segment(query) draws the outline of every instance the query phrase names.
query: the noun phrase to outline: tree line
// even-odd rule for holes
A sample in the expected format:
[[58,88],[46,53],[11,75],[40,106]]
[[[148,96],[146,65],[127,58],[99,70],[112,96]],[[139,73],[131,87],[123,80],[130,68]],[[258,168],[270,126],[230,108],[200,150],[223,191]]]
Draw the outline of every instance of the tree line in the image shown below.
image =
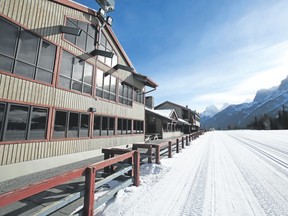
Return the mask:
[[247,128],[251,129],[264,130],[271,130],[284,129],[288,129],[288,113],[287,109],[283,106],[282,110],[278,111],[278,115],[275,117],[270,116],[267,114],[262,115],[258,117],[255,117],[253,121],[247,125]]

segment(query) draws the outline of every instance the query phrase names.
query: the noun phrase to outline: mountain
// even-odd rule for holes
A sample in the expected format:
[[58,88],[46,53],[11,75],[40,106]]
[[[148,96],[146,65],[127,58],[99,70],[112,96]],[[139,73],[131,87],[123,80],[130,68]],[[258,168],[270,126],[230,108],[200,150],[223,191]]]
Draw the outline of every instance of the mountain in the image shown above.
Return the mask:
[[255,96],[253,101],[249,103],[244,103],[236,105],[229,105],[228,107],[217,113],[212,117],[203,121],[202,122],[202,126],[206,128],[225,129],[229,127],[245,128],[255,117],[260,116],[266,114],[273,116],[277,116],[278,112],[284,107],[282,106],[288,106],[288,75],[287,78],[283,80],[279,86],[273,87],[268,89],[264,89],[258,90]]
[[201,116],[204,117],[205,115],[206,119],[213,117],[216,114],[228,107],[229,105],[228,103],[224,103],[222,107],[223,108],[218,109],[215,105],[211,105],[207,107],[206,107],[205,111],[201,113]]

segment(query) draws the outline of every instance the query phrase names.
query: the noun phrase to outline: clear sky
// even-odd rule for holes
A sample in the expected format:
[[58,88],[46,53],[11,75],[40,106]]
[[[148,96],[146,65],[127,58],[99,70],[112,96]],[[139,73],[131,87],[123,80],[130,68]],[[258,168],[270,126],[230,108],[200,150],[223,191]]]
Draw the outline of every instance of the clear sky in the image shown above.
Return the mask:
[[[223,103],[236,104],[248,101],[252,101],[257,90],[278,85],[288,74],[288,0],[179,0],[175,1],[153,0],[115,0],[115,11],[108,14],[114,18],[112,28],[133,64],[137,72],[146,75],[159,84],[158,89],[150,94],[154,96],[156,105],[167,100],[183,105],[187,105],[192,109],[200,112],[204,111],[205,107],[213,104],[220,108]],[[100,7],[94,0],[75,0],[78,2],[96,10]]]

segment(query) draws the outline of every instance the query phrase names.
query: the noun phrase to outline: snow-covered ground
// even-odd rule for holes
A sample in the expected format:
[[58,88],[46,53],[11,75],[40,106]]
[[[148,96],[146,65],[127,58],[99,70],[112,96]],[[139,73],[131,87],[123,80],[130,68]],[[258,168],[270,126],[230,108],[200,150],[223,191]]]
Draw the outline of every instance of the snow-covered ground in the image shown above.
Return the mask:
[[275,215],[288,216],[288,131],[250,131],[219,131],[209,132],[201,136],[179,154],[175,154],[172,159],[161,159],[161,165],[151,164],[144,164],[141,168],[141,185],[137,187],[130,187],[120,191],[114,199],[99,209],[97,215],[105,215],[110,216],[115,215],[156,216],[198,215],[215,215],[224,216],[241,215],[245,216],[254,215]]

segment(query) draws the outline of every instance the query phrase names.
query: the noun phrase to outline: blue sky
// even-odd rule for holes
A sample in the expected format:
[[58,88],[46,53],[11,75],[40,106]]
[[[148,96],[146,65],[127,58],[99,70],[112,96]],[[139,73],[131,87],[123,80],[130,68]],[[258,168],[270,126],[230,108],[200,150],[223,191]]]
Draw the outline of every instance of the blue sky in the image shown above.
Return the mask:
[[[160,85],[157,89],[149,95],[154,96],[156,105],[167,100],[183,105],[187,105],[192,109],[201,112],[208,106],[213,104],[220,108],[224,103],[235,104],[253,100],[257,89],[268,88],[277,85],[288,75],[288,0],[239,0],[235,1],[227,0],[181,0],[175,1],[153,0],[115,0],[115,11],[109,14],[113,19],[113,29],[133,64],[137,72],[148,76]],[[77,2],[98,10],[99,6],[94,0],[77,0]]]

